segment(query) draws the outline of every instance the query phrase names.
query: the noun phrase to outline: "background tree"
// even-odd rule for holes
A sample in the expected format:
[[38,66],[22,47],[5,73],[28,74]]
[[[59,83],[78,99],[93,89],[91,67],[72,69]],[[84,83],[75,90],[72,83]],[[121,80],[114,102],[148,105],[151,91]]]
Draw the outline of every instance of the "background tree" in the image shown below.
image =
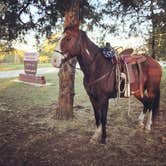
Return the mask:
[[61,36],[57,33],[53,34],[48,38],[45,39],[44,42],[42,42],[41,46],[40,44],[38,49],[39,51],[39,62],[43,63],[48,62],[50,62],[53,54],[54,54],[54,51],[57,45],[58,41],[60,37]]
[[106,8],[102,10],[104,13],[113,15],[114,16],[118,18],[121,18],[121,22],[123,23],[124,27],[130,28],[129,36],[131,34],[143,33],[142,34],[146,35],[147,31],[149,36],[150,33],[150,44],[151,48],[149,49],[153,58],[157,57],[156,56],[155,51],[157,45],[156,40],[157,29],[166,26],[165,12],[166,4],[165,0],[120,0],[110,1],[108,0],[106,4]]
[[[158,58],[158,59],[165,60],[166,60],[166,46],[165,48],[166,42],[166,2],[165,0],[161,0],[156,2],[159,7],[160,11],[156,16],[155,14],[155,18],[156,24],[155,31],[153,35],[149,34],[151,35],[150,36],[148,42],[151,43],[152,43],[153,40],[156,40],[154,41],[155,45],[154,52],[155,52]],[[155,36],[153,39],[153,36],[154,35]]]

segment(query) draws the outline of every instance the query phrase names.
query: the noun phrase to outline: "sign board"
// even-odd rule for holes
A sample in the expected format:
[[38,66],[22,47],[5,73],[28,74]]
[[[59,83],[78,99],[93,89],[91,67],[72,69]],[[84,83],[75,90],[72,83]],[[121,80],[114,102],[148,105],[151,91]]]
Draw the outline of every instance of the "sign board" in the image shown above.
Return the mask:
[[19,74],[19,80],[23,81],[24,82],[39,84],[46,84],[46,80],[44,76],[36,76],[37,71],[38,57],[38,53],[34,52],[26,52],[24,55],[24,68],[25,74]]
[[34,52],[26,52],[24,55],[24,70],[26,74],[35,75],[36,75],[37,70],[38,58],[38,53]]

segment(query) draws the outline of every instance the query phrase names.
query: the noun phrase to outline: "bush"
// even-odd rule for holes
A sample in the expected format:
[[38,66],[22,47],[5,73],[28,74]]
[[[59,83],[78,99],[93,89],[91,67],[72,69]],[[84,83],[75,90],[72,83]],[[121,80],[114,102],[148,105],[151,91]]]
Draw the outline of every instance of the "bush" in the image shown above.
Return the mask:
[[39,56],[39,60],[38,58],[39,63],[48,63],[49,62],[49,58],[46,56]]
[[5,55],[1,54],[0,57],[0,63],[3,62],[4,62]]

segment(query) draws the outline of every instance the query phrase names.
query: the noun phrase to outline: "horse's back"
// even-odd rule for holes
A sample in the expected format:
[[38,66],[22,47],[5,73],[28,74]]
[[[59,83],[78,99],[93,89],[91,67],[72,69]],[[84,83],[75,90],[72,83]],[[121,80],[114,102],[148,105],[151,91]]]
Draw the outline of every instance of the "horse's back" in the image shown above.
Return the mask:
[[156,81],[160,81],[161,79],[162,73],[162,69],[160,65],[157,61],[158,60],[156,60],[149,56],[147,56],[147,64],[146,62],[147,66],[146,64],[147,68],[147,72],[148,76],[154,79],[156,79]]

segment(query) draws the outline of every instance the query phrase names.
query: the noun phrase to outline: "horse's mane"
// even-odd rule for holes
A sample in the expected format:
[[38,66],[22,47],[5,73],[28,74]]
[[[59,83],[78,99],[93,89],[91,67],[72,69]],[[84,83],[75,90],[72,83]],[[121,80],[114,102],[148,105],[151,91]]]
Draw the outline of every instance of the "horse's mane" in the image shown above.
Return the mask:
[[[96,47],[100,47],[98,46],[93,42],[91,41],[87,35],[88,34],[84,31],[79,29],[77,30],[81,31],[82,38],[88,40],[88,42],[93,43],[93,45],[95,45]],[[63,33],[64,33],[68,30],[74,30],[78,28],[79,27],[77,27],[74,25],[70,25],[66,27],[65,26]]]
[[88,37],[86,32],[82,30],[79,31],[81,31],[81,35],[82,39],[87,41],[88,45],[89,46],[94,49],[100,49],[100,47],[98,46]]

